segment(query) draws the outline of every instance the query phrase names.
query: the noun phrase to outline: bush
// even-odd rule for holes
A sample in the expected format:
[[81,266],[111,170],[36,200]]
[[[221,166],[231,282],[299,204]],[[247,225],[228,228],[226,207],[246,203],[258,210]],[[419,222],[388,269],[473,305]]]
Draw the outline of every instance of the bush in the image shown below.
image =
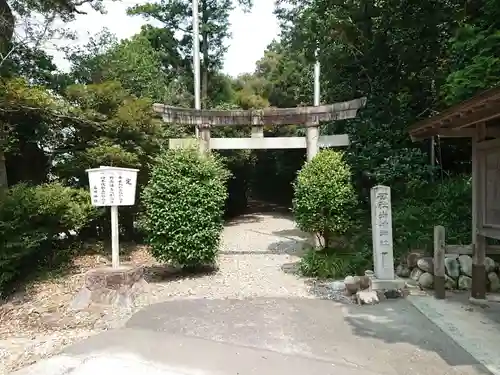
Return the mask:
[[342,279],[349,275],[364,275],[364,271],[368,269],[372,269],[372,256],[371,249],[366,248],[361,251],[353,252],[348,252],[340,250],[326,249],[319,251],[313,249],[308,252],[301,259],[299,265],[299,272],[302,276],[309,277],[316,277],[322,279]]
[[25,276],[32,275],[42,268],[55,267],[65,256],[60,235],[62,233],[66,234],[64,242],[65,247],[74,237],[69,233],[73,231],[77,232],[90,223],[96,213],[95,209],[91,206],[89,193],[84,190],[70,188],[57,184],[48,184],[34,187],[21,184],[13,187],[2,195],[0,202],[0,293],[5,293],[7,288]]
[[471,203],[472,197],[470,176],[459,176],[434,183],[424,182],[414,182],[408,185],[407,190],[402,197],[393,196],[393,210],[392,214],[393,226],[394,248],[396,254],[401,254],[413,249],[426,249],[430,251],[433,247],[433,228],[437,225],[443,225],[446,229],[446,242],[450,244],[471,244]]
[[164,262],[171,262],[182,267],[194,268],[200,266],[212,264],[216,259],[221,234],[223,227],[224,204],[227,197],[226,183],[229,176],[221,161],[213,155],[200,155],[198,151],[194,149],[169,150],[158,158],[152,170],[150,179],[142,195],[144,207],[144,215],[142,219],[142,226],[150,243],[152,255],[158,260]]
[[318,233],[324,240],[324,247],[328,248],[330,243],[336,236],[344,234],[350,227],[352,211],[356,204],[356,196],[351,181],[351,175],[348,165],[343,161],[341,153],[330,150],[322,150],[311,161],[307,162],[300,171],[294,184],[293,210],[298,227],[305,232]]

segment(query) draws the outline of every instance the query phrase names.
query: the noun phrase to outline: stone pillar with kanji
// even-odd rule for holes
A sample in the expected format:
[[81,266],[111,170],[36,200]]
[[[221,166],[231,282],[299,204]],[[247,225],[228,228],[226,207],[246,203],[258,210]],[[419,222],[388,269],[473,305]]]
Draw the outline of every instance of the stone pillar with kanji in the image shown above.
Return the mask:
[[371,204],[372,226],[373,254],[375,277],[380,280],[394,280],[394,262],[393,247],[392,226],[391,203],[391,192],[388,186],[377,185],[371,189]]

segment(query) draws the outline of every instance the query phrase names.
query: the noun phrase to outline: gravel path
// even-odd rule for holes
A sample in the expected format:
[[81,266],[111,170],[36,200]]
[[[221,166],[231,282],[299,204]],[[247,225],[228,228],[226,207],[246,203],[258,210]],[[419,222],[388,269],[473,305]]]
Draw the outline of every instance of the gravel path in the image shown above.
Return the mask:
[[[145,306],[174,299],[197,298],[218,299],[227,298],[270,297],[298,297],[315,298],[309,292],[304,280],[282,270],[283,265],[296,263],[310,238],[297,230],[291,216],[277,213],[244,215],[228,223],[224,229],[218,271],[211,274],[179,278],[169,278],[163,281],[149,281],[148,293],[136,301],[136,306],[131,309],[93,308],[75,313],[67,308],[81,286],[83,275],[89,268],[103,265],[101,257],[91,256],[96,261],[88,262],[88,258],[78,261],[86,264],[72,275],[35,285],[32,292],[15,298],[0,307],[0,375],[55,354],[71,343],[106,330],[123,326],[132,315]],[[134,252],[127,263],[154,266],[154,261],[143,247]]]
[[183,279],[153,286],[152,294],[157,301],[175,297],[206,298],[284,297],[309,297],[304,281],[292,274],[286,273],[282,270],[283,265],[296,263],[304,249],[308,240],[308,236],[296,229],[295,224],[290,216],[286,216],[279,214],[249,214],[238,218],[227,224],[223,233],[221,251],[219,259],[219,270],[216,274],[199,277]]

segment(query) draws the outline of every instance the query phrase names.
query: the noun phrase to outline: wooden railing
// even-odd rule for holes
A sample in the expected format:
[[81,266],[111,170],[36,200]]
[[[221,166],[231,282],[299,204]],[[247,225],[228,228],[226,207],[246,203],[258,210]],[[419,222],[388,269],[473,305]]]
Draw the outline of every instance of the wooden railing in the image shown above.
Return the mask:
[[[451,255],[472,255],[472,244],[466,245],[458,245],[446,244],[445,228],[441,226],[435,226],[434,229],[434,244],[436,244],[436,237],[441,230],[442,232],[444,251],[446,255],[450,254]],[[486,255],[500,255],[500,245],[486,245]]]
[[[466,255],[472,255],[472,245],[446,245],[445,227],[441,226],[434,226],[434,258],[433,256],[434,264],[434,285],[435,297],[439,299],[445,299],[445,259],[447,256]],[[500,245],[486,245],[486,255],[500,255]]]

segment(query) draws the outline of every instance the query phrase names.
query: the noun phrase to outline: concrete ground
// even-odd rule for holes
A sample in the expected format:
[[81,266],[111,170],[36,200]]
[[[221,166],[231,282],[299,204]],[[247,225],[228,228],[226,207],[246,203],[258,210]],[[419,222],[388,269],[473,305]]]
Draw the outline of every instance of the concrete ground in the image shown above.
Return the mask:
[[[446,300],[438,300],[427,294],[423,295],[412,295],[407,298],[415,307],[445,333],[451,337],[460,346],[488,369],[493,375],[500,375],[500,302],[491,302],[488,307],[483,307],[471,305],[468,300],[470,292],[455,292],[447,291]],[[491,295],[487,298],[492,301],[499,300],[498,296]]]
[[389,301],[373,306],[344,305],[327,300],[290,298],[258,298],[241,300],[227,299],[221,300],[187,299],[161,303],[147,307],[132,317],[125,328],[111,331],[90,338],[68,348],[64,354],[20,371],[15,375],[60,375],[64,374],[83,375],[102,373],[106,369],[115,373],[119,370],[123,374],[146,372],[153,374],[271,374],[275,375],[288,374],[403,375],[446,375],[459,374],[470,375],[489,374],[488,370],[480,364],[409,303],[405,300]]

